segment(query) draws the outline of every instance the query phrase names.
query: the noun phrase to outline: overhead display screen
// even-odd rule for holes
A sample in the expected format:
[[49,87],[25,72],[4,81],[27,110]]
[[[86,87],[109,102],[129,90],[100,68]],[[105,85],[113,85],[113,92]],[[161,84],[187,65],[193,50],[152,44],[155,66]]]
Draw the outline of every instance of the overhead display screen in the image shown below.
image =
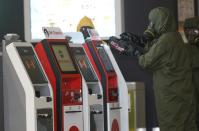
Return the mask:
[[91,66],[89,61],[83,49],[84,48],[78,47],[74,48],[73,47],[73,51],[75,55],[75,57],[78,63],[80,69],[86,81],[86,82],[90,82],[97,81],[97,77]]
[[110,60],[103,47],[101,46],[97,46],[97,49],[101,59],[102,59],[104,65],[106,70],[106,71],[110,72],[115,70],[114,69]]
[[[32,39],[40,39],[43,35],[42,31],[42,27],[59,27],[64,32],[75,32],[77,29],[78,24],[81,19],[85,16],[89,17],[92,21],[95,26],[96,29],[101,37],[107,37],[111,36],[116,35],[116,16],[121,16],[120,15],[119,13],[116,15],[116,0],[30,0],[31,31]],[[106,31],[103,30],[106,29]]]
[[75,65],[74,65],[72,60],[70,56],[67,48],[66,45],[52,45],[52,49],[54,53],[58,63],[60,67],[61,71],[66,72],[71,72],[76,71]]
[[19,54],[26,69],[33,84],[40,84],[47,83],[47,80],[44,74],[43,73],[43,72],[37,58],[34,53],[32,47],[16,47]]

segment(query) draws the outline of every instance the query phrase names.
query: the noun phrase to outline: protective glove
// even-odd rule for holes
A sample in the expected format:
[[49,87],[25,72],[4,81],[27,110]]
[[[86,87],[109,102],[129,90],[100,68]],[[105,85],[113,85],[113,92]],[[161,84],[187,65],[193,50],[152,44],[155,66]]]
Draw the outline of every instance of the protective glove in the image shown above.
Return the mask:
[[138,46],[137,46],[133,43],[128,41],[126,45],[125,43],[124,49],[124,53],[123,54],[131,56],[136,56],[137,57],[143,54],[144,53],[144,49]]
[[143,50],[139,48],[135,48],[133,51],[132,55],[138,57],[144,54],[144,51]]
[[135,43],[140,43],[140,40],[139,36],[138,36],[134,34],[129,32],[125,32],[121,34],[120,35],[121,39],[125,40],[126,41],[131,41]]
[[129,55],[139,56],[139,55],[143,54],[144,50],[144,49],[138,46],[135,45],[137,44],[132,43],[132,41],[120,39],[116,37],[112,36],[111,38],[110,36],[109,43],[111,46],[112,47],[120,53],[120,54]]
[[128,43],[114,36],[113,36],[109,38],[109,42],[108,42],[113,49],[117,50],[120,54],[124,54],[125,52],[126,47],[127,49]]
[[130,41],[138,46],[142,47],[143,49],[148,41],[147,40],[149,39],[145,38],[144,34],[143,36],[139,36],[129,32],[125,32],[121,34],[120,35],[121,39],[125,40]]

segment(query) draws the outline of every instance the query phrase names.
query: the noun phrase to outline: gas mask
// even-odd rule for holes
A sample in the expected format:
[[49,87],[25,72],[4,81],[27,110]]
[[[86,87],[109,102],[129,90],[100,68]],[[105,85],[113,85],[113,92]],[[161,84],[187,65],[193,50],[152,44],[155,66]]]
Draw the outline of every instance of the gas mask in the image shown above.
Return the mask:
[[189,43],[192,44],[194,44],[199,45],[199,29],[195,28],[185,28],[185,34]]
[[151,41],[156,37],[156,33],[154,27],[154,23],[152,22],[151,21],[148,27],[144,32],[143,35],[147,41]]

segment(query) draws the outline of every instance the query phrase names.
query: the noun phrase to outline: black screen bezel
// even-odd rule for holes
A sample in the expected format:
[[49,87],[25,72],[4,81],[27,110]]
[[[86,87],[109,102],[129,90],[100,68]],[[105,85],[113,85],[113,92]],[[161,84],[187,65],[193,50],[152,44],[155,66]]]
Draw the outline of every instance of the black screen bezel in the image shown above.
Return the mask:
[[[58,65],[59,70],[63,73],[66,74],[78,74],[79,72],[77,66],[73,57],[72,58],[72,54],[70,50],[68,45],[66,44],[68,43],[58,41],[56,42],[49,42],[50,47],[55,60],[57,65]],[[64,45],[68,51],[68,55],[69,54],[74,66],[75,70],[76,71],[62,71],[62,70],[60,66],[58,61],[57,60],[56,56],[52,47],[53,46],[55,45],[62,45],[63,46]]]
[[[39,62],[38,58],[37,58],[35,53],[34,52],[33,48],[28,46],[19,46],[15,48],[17,49],[17,50],[22,62],[26,70],[26,71],[30,78],[32,83],[35,84],[41,84],[48,83],[47,79],[42,68],[41,64]],[[37,64],[39,71],[40,69],[40,73],[42,76],[42,78],[43,80],[38,79],[40,80],[33,79],[33,78],[29,73],[25,65],[24,65],[24,61],[21,59],[23,59],[23,55],[25,56],[29,56],[27,55],[31,56],[32,55],[34,59]],[[22,48],[26,48],[27,49],[31,51],[27,53],[22,51]]]
[[[96,45],[96,49],[103,64],[106,71],[109,72],[114,72],[114,68],[110,59],[103,46],[101,46],[101,43],[97,43]],[[108,60],[111,65],[111,69],[109,69],[111,70],[107,69],[106,64],[105,64],[103,59],[100,54],[98,49],[101,48],[102,48],[102,50],[107,54],[105,54],[108,59]]]
[[[92,73],[93,77],[97,78],[95,79],[90,80],[92,79],[89,80],[86,80],[85,76],[84,75],[83,73],[83,75],[85,79],[87,82],[97,82],[98,80],[97,74],[95,72],[86,54],[83,48],[79,47],[74,47],[73,50],[73,52],[77,62],[78,62],[77,57],[76,59],[77,54],[78,56],[81,55],[85,57],[88,65],[87,65],[89,69]],[[81,53],[77,53],[74,51],[79,50],[81,51]],[[79,67],[80,69],[81,71],[81,67]]]

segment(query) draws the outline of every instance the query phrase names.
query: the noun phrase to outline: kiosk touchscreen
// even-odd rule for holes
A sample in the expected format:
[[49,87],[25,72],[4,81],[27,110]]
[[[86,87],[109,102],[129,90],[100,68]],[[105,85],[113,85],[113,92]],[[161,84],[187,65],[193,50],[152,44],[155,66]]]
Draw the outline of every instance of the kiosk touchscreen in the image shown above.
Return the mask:
[[82,82],[81,75],[78,70],[78,69],[69,49],[68,42],[64,39],[46,39],[36,44],[35,49],[47,75],[53,87],[53,92],[56,97],[52,100],[56,103],[55,108],[56,109],[54,113],[56,114],[57,118],[55,122],[57,126],[57,131],[83,131],[83,127],[82,98]]
[[53,100],[52,102],[53,97],[52,88],[48,81],[48,80],[43,70],[31,44],[23,42],[15,42],[10,44],[5,47],[5,51],[3,53],[3,58],[4,62],[3,69],[4,79],[3,77],[4,95],[4,123],[5,131],[54,131],[53,116]]
[[103,88],[104,100],[104,119],[105,131],[121,131],[120,122],[120,107],[118,99],[119,96],[117,79],[117,75],[109,58],[103,46],[102,45],[102,41],[100,40],[88,40],[87,40],[85,45],[84,43],[84,48],[86,51],[90,60],[92,59],[95,61],[91,63],[94,64],[96,64],[97,68],[94,69],[99,72],[98,76],[101,82]]
[[[70,46],[71,48],[77,63],[84,78],[87,86],[88,103],[87,107],[88,106],[89,113],[88,114],[89,118],[88,126],[90,126],[90,131],[104,131],[104,120],[103,101],[103,93],[101,84],[99,80],[98,79],[97,75],[92,66],[82,45],[83,44],[79,44],[73,43],[75,44],[70,43]],[[86,93],[86,91],[85,91],[82,93]],[[86,130],[88,130],[89,128]],[[85,120],[85,117],[84,118]]]

